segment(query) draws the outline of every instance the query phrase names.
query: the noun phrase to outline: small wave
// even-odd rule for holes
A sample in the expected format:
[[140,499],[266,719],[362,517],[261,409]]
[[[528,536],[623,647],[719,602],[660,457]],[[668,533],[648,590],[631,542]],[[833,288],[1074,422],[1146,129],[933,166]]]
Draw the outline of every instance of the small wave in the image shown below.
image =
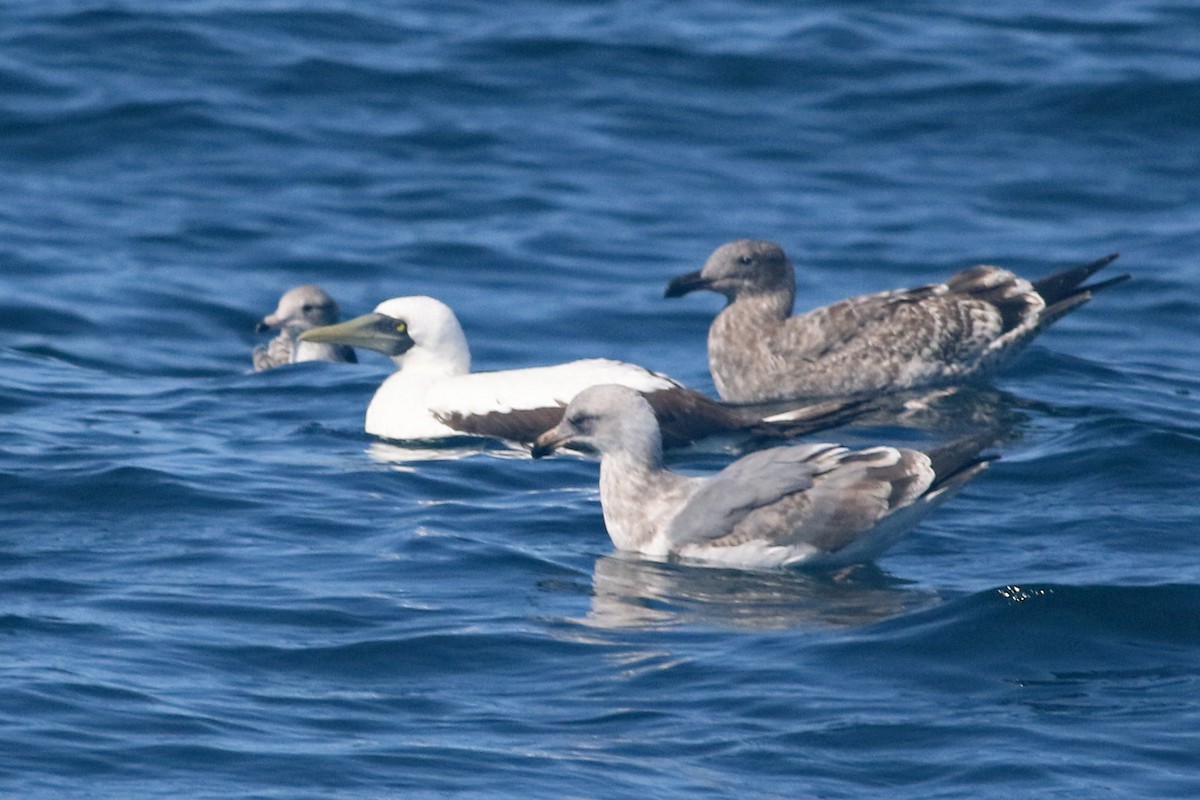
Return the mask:
[[[1009,585],[967,596],[882,623],[856,637],[855,647],[868,643],[886,660],[917,659],[965,674],[980,670],[992,674],[1008,672],[1040,674],[1097,669],[1136,668],[1150,663],[1191,664],[1191,654],[1200,642],[1200,586],[1189,584],[1135,586],[1042,584]],[[1200,676],[1200,667],[1192,667]]]
[[206,658],[218,658],[230,669],[250,669],[315,675],[365,678],[403,674],[411,678],[459,675],[480,673],[521,674],[541,664],[549,666],[574,658],[587,658],[591,647],[533,633],[496,631],[490,625],[488,631],[461,630],[442,633],[413,634],[399,638],[376,638],[336,644],[298,647],[253,645],[209,649]]
[[58,512],[73,511],[95,516],[114,515],[125,519],[131,514],[201,513],[207,510],[228,511],[232,509],[254,507],[253,503],[227,493],[219,493],[210,488],[200,488],[184,479],[161,470],[137,466],[103,467],[94,472],[70,471],[9,475],[11,508],[15,512],[35,512],[46,507],[48,496],[55,496],[55,507]]

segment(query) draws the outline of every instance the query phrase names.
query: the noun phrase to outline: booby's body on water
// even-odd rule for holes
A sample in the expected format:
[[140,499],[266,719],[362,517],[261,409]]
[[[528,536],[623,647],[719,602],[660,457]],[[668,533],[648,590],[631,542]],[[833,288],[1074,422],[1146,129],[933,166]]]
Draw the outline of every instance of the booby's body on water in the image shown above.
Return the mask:
[[855,411],[846,403],[823,403],[766,412],[728,407],[664,375],[633,364],[609,359],[589,359],[533,368],[472,373],[470,351],[465,334],[453,311],[441,301],[425,296],[405,296],[384,301],[371,313],[337,325],[311,329],[300,336],[302,342],[339,343],[376,350],[390,356],[396,369],[377,390],[366,411],[365,432],[392,441],[430,440],[467,436],[480,436],[527,443],[560,420],[565,407],[583,388],[602,383],[621,384],[645,395],[662,418],[669,445],[682,445],[712,435],[736,432],[795,435],[842,422]]
[[649,404],[636,393],[620,386],[600,386],[587,389],[571,401],[560,424],[539,436],[532,451],[536,458],[563,446],[600,453],[600,496],[606,528],[616,549],[658,557],[677,557],[718,566],[764,568],[801,564],[835,566],[866,561],[878,556],[943,500],[986,467],[988,459],[978,457],[983,440],[965,440],[928,453],[896,447],[872,447],[856,451],[830,443],[779,447],[753,452],[711,476],[683,476],[664,468],[659,428]]
[[726,296],[728,303],[711,324],[708,336],[708,358],[713,379],[722,400],[744,403],[800,398],[866,396],[955,384],[988,375],[1023,348],[1048,325],[1089,300],[1095,292],[1129,278],[1127,274],[1087,286],[1085,280],[1116,258],[1116,254],[1032,283],[1001,267],[982,265],[963,270],[943,283],[854,297],[792,317],[796,279],[791,262],[777,243],[741,239],[716,248],[700,271],[675,278],[666,288],[665,297],[678,297],[696,290],[710,290]]

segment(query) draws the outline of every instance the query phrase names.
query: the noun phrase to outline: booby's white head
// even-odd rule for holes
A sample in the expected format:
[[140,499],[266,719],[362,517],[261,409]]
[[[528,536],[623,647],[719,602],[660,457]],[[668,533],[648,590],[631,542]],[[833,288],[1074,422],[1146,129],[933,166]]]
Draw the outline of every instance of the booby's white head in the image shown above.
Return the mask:
[[406,323],[409,335],[414,343],[410,350],[392,357],[398,369],[440,373],[448,375],[467,374],[470,370],[471,360],[468,342],[460,324],[452,310],[439,300],[426,296],[408,296],[395,298],[379,303],[374,312]]
[[451,309],[442,302],[428,296],[407,296],[394,298],[380,303],[373,313],[361,316],[343,323],[310,330],[300,336],[301,341],[340,343],[376,350],[390,356],[399,371],[437,375],[456,375],[469,373],[470,367],[470,352],[464,332]]

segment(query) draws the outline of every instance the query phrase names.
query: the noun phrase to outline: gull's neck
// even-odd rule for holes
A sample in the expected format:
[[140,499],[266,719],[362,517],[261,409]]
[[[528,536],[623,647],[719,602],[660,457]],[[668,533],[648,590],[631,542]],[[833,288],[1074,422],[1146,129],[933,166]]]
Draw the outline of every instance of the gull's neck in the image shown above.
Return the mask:
[[795,286],[784,286],[778,288],[768,289],[744,290],[732,299],[717,317],[731,317],[751,320],[780,322],[792,315],[795,301]]
[[641,441],[636,445],[605,453],[601,459],[599,486],[605,524],[614,546],[620,550],[641,552],[653,555],[667,555],[664,532],[688,493],[686,487],[688,479],[663,468],[661,439],[651,441]]
[[758,365],[770,364],[772,360],[771,342],[793,311],[795,288],[737,296],[717,315],[709,330],[707,346],[710,370],[719,395],[726,401],[739,402],[754,399],[747,394],[755,392]]
[[339,345],[324,343],[318,343],[298,341],[293,334],[291,338],[292,348],[292,363],[316,360],[333,361],[339,360]]

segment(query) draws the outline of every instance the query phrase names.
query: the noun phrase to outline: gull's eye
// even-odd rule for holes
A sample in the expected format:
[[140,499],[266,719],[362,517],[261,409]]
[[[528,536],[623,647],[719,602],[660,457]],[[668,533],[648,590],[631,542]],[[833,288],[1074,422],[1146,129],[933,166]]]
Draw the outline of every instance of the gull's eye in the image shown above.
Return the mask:
[[737,258],[739,264],[747,266],[752,263],[752,258],[748,255],[742,255]]
[[302,307],[302,311],[305,313],[310,313],[316,309],[316,306],[309,304],[307,304]]
[[583,429],[589,426],[595,418],[593,415],[582,413],[577,413],[568,418],[568,423],[577,428]]

